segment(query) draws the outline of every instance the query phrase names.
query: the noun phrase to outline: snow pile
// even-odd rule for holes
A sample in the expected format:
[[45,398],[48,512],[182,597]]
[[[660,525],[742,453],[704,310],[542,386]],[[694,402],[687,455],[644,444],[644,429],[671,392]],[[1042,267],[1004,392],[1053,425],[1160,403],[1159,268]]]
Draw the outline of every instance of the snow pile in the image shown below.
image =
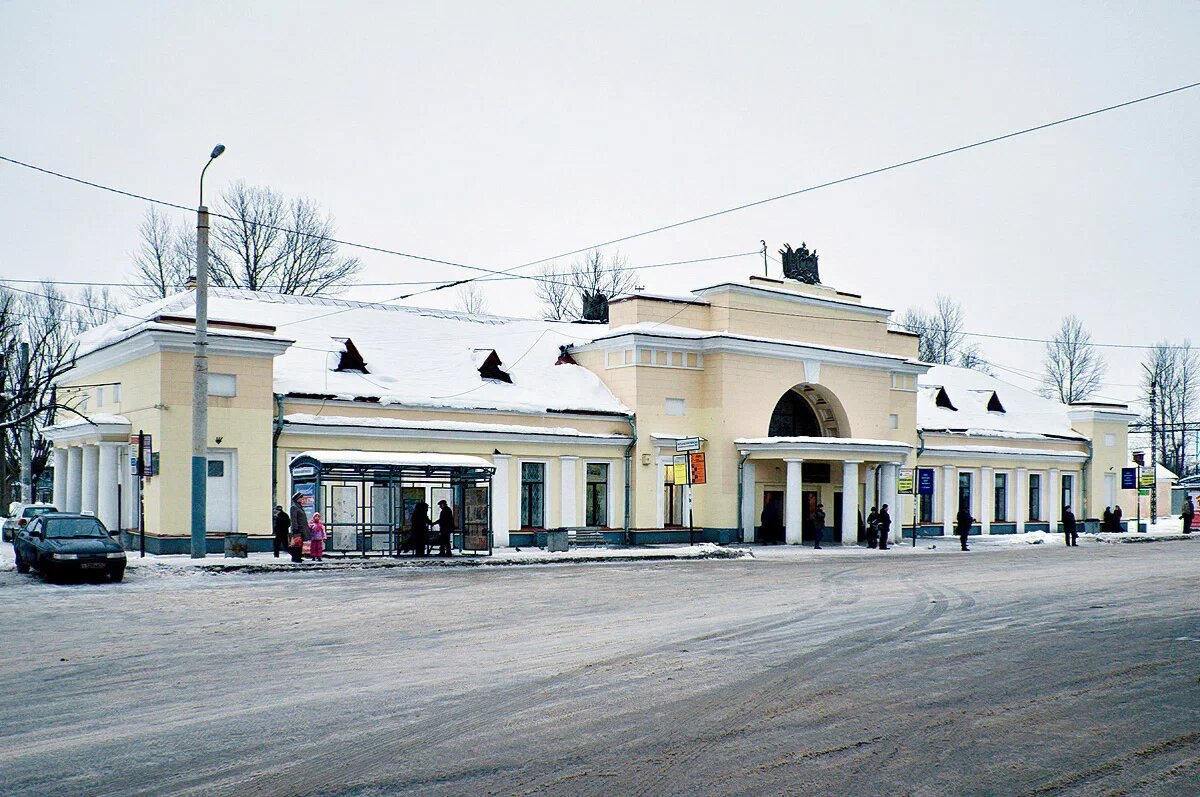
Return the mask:
[[1034,531],[1017,535],[1013,535],[1024,539],[1022,540],[1029,544],[1044,544],[1047,540],[1048,536],[1047,532],[1041,531]]
[[[975,370],[938,364],[918,378],[918,397],[917,408],[918,426],[925,431],[944,431],[973,433],[987,436],[1020,439],[1062,438],[1080,440],[1085,439],[1071,428],[1067,406]],[[936,399],[942,390],[955,409],[939,406]],[[989,402],[994,406],[993,395],[1004,411],[989,410]]]
[[[209,297],[210,335],[295,341],[275,362],[274,392],[429,408],[490,409],[523,413],[542,413],[548,411],[629,412],[593,372],[575,365],[556,365],[560,346],[586,343],[606,330],[606,326],[476,315],[393,305],[278,295],[215,287]],[[194,319],[194,294],[189,291],[142,306],[80,336],[78,343],[81,356],[147,329],[181,330],[180,324],[153,320],[161,316]],[[482,379],[477,362],[480,350],[495,350],[512,382]],[[349,338],[366,363],[366,371],[337,371]],[[225,327],[221,323],[275,327],[274,331]]]

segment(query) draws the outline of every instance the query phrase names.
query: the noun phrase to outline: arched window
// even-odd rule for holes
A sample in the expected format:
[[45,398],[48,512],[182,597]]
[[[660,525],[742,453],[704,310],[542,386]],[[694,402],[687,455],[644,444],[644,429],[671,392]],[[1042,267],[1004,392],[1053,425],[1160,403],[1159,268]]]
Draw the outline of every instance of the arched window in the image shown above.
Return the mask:
[[770,420],[769,433],[770,437],[798,437],[805,436],[818,437],[822,436],[822,430],[815,413],[808,401],[794,391],[789,389],[781,398],[775,407]]

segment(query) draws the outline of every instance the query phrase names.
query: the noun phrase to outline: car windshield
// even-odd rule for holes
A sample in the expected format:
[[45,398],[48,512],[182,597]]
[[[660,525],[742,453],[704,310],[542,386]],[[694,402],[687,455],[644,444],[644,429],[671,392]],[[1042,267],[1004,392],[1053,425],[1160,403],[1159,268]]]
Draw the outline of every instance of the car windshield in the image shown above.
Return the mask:
[[27,507],[24,509],[23,516],[28,518],[35,517],[40,515],[58,511],[55,507],[49,506],[41,506],[37,507]]
[[55,539],[70,538],[104,538],[109,536],[102,524],[94,518],[56,518],[45,521],[44,526],[47,538]]

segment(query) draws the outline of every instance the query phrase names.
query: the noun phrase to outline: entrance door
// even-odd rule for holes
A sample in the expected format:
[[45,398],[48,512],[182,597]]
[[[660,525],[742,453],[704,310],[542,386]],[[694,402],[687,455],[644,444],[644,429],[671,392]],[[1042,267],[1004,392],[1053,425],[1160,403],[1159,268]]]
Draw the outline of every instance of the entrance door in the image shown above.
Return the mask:
[[760,542],[770,544],[783,544],[785,540],[784,522],[785,518],[785,492],[781,490],[764,490],[764,507],[760,520],[762,524]]
[[235,531],[234,517],[235,461],[235,451],[209,451],[207,455],[207,531],[221,533]]
[[[802,526],[802,540],[809,543],[815,539],[815,529],[812,520],[812,515],[815,511],[819,501],[819,491],[803,491],[802,496],[803,496],[802,505],[803,509]],[[826,524],[828,527],[828,520]]]
[[[837,491],[834,496],[834,508],[833,519],[834,527],[831,536],[832,540],[836,542],[844,542],[842,539],[843,493]],[[851,544],[856,543],[856,538]]]

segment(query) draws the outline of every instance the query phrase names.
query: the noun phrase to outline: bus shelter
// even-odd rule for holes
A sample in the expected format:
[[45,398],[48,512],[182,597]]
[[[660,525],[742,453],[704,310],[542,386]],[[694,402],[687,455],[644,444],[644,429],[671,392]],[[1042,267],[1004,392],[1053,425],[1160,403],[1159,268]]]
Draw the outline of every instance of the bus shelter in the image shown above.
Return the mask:
[[313,451],[302,452],[289,466],[293,493],[300,493],[302,506],[311,520],[312,513],[320,511],[328,533],[326,553],[396,555],[400,553],[401,531],[410,529],[413,510],[422,500],[430,506],[431,520],[436,521],[438,500],[446,500],[453,510],[456,522],[452,545],[460,552],[492,553],[490,497],[494,465],[482,458],[462,455],[352,451]]

